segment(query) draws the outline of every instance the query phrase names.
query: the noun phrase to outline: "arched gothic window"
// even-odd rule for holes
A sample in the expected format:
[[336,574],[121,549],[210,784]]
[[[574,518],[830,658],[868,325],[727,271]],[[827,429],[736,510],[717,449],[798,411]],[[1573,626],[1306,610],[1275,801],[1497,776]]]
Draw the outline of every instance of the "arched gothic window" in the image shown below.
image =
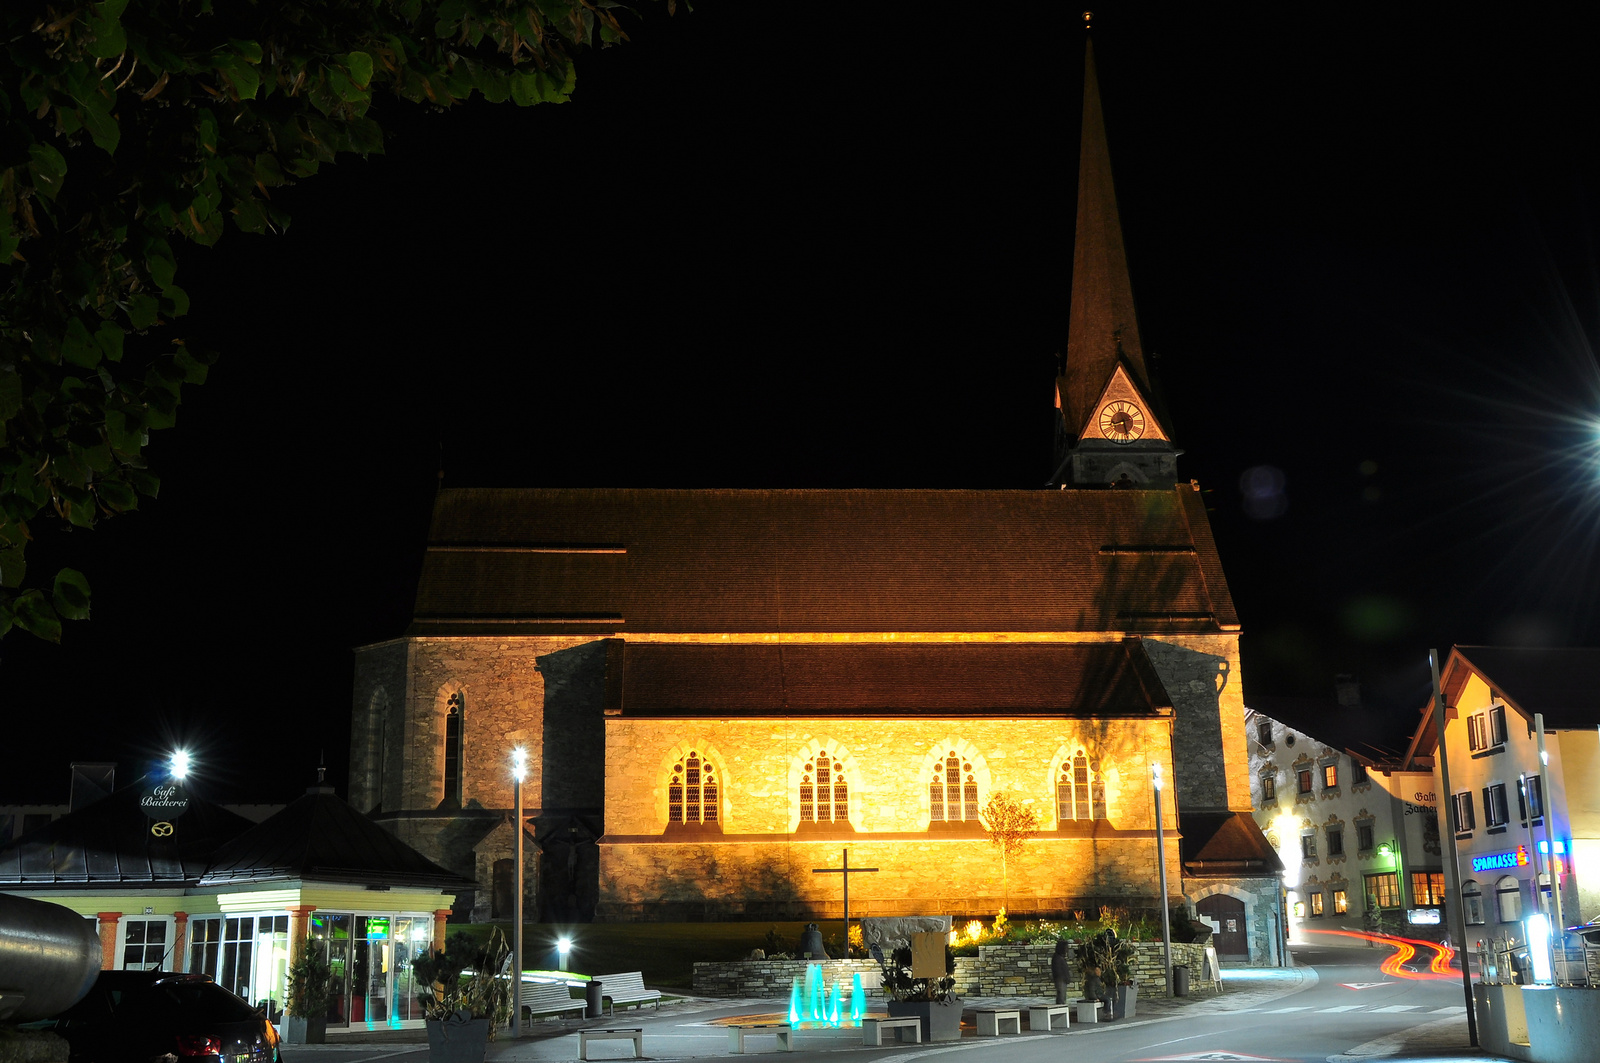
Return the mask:
[[718,819],[718,786],[713,767],[698,755],[697,751],[691,751],[674,765],[668,789],[668,813],[669,825],[716,823]]
[[805,763],[800,788],[800,821],[824,823],[835,821],[847,822],[849,817],[848,784],[843,771],[843,766],[828,750],[822,749]]
[[1080,751],[1075,755],[1066,759],[1062,763],[1057,781],[1058,821],[1086,821],[1095,819],[1095,805],[1090,764],[1086,754]]
[[972,764],[951,750],[943,761],[935,765],[933,776],[929,784],[930,822],[978,821],[979,817],[978,787]]
[[459,692],[450,695],[446,704],[444,758],[444,800],[459,807],[462,800],[463,754],[463,698]]

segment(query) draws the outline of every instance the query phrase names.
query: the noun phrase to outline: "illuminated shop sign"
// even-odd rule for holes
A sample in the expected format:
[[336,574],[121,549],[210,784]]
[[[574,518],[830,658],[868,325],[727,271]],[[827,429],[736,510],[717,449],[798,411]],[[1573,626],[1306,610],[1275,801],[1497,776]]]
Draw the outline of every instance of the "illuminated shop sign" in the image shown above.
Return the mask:
[[1525,846],[1520,845],[1513,851],[1475,856],[1471,860],[1473,872],[1480,872],[1526,866],[1528,862],[1528,853]]
[[[1556,855],[1565,855],[1567,852],[1567,846],[1564,840],[1558,839],[1554,842]],[[1542,855],[1548,855],[1550,850],[1548,841],[1540,840],[1537,844],[1538,852]]]
[[1409,923],[1415,925],[1438,925],[1441,921],[1441,909],[1435,908],[1425,908],[1423,909],[1410,909],[1407,913]]

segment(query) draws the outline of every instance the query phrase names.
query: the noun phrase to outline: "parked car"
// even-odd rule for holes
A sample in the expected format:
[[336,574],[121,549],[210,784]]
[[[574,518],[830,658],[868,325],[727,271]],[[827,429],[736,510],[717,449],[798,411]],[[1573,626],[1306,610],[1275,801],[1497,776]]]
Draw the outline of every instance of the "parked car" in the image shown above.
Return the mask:
[[70,1063],[152,1063],[174,1060],[208,1063],[280,1063],[279,1037],[263,1013],[214,983],[210,976],[153,971],[102,971],[87,996],[58,1017],[36,1025],[50,1027],[70,1043]]

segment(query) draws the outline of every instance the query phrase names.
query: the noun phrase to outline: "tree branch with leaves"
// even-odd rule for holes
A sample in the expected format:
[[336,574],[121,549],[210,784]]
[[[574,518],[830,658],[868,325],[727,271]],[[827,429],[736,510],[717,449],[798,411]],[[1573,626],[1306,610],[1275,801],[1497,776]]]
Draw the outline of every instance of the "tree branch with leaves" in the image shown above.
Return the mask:
[[170,328],[190,307],[178,278],[178,247],[186,241],[210,247],[232,226],[249,233],[282,232],[291,220],[273,198],[274,189],[305,180],[342,155],[381,153],[384,130],[368,111],[381,95],[443,110],[477,97],[524,106],[567,101],[576,86],[575,55],[627,39],[609,0],[157,0],[16,1],[0,10],[0,402],[0,636],[14,627],[59,641],[62,620],[89,616],[89,582],[73,569],[31,578],[25,554],[42,520],[87,529],[156,496],[160,483],[144,458],[150,432],[173,426],[185,386],[203,383],[214,354],[192,348]]
[[994,846],[1000,850],[1002,862],[1004,908],[1009,908],[1008,862],[1010,858],[1020,855],[1025,844],[1038,831],[1039,819],[1035,809],[1002,791],[994,791],[981,811],[981,820]]

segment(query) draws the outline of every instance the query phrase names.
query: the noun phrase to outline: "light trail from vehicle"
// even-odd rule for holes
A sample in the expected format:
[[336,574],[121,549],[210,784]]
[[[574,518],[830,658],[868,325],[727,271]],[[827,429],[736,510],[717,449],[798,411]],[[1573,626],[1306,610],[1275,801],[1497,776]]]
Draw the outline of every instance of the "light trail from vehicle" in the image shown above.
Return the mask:
[[[1384,974],[1401,979],[1414,980],[1447,979],[1457,977],[1450,964],[1455,952],[1450,947],[1436,942],[1356,931],[1312,929],[1301,927],[1302,933],[1344,936],[1391,947],[1396,951],[1379,965]],[[1419,946],[1434,952],[1427,971],[1421,972],[1408,970],[1403,966],[1416,955]]]

